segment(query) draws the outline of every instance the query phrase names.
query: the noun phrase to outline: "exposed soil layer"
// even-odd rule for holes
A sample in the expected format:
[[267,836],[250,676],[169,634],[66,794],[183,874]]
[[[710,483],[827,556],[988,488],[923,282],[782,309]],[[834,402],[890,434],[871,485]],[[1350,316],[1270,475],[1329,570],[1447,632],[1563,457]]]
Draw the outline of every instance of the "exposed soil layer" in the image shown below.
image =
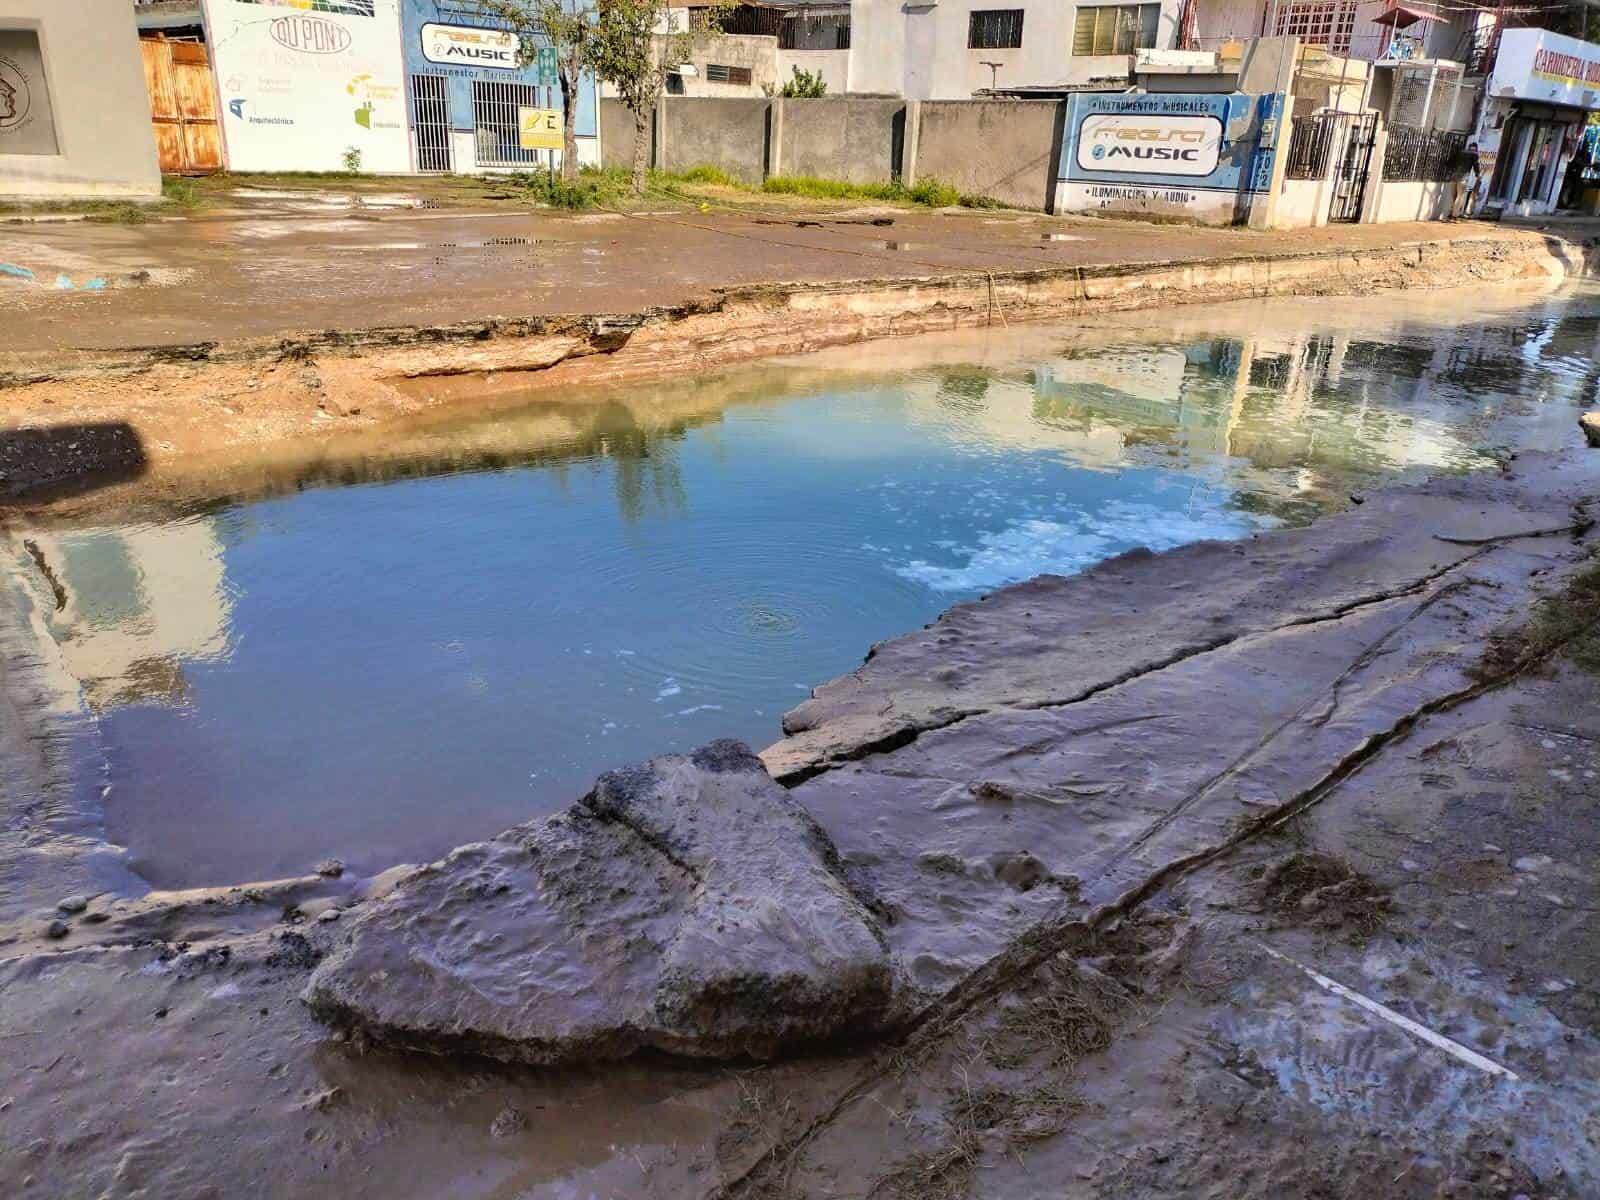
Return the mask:
[[[1342,294],[1487,282],[1558,280],[1583,269],[1583,250],[1557,239],[1522,230],[1483,227],[1430,241],[1407,241],[1411,227],[1391,227],[1386,234],[1271,242],[1244,252],[1198,231],[1168,232],[1170,259],[1054,265],[982,243],[978,265],[941,261],[882,276],[817,272],[793,282],[707,287],[670,305],[614,309],[612,315],[500,317],[437,325],[367,326],[307,333],[298,325],[272,337],[178,342],[134,348],[15,351],[0,358],[0,497],[58,498],[92,487],[197,469],[227,453],[325,441],[339,435],[382,430],[399,417],[582,385],[697,373],[722,365],[899,335],[1181,304],[1267,296]],[[575,294],[598,305],[606,293],[590,287]],[[1126,235],[1114,226],[1094,246]],[[93,313],[55,313],[78,324]]]
[[[780,742],[767,761],[807,763],[792,793],[835,843],[845,880],[882,924],[905,1019],[879,1046],[759,1067],[715,1068],[647,1058],[592,1071],[516,1068],[360,1046],[315,1024],[296,996],[360,910],[395,885],[339,875],[143,898],[65,894],[92,839],[56,835],[48,800],[6,813],[4,857],[31,897],[62,879],[61,904],[10,906],[0,927],[0,1178],[25,1195],[297,1196],[337,1189],[411,1196],[1122,1197],[1585,1197],[1600,1191],[1600,999],[1593,987],[1600,950],[1600,713],[1586,640],[1596,626],[1592,455],[1524,455],[1509,470],[1387,492],[1308,529],[1118,561],[1083,576],[1011,588],[879,653],[852,678],[822,690],[805,723],[828,753]],[[1047,663],[1048,689],[1018,683],[1034,621],[1051,622],[1050,645],[1092,635],[1106,647]],[[861,720],[873,688],[907,699],[917,717],[887,740]],[[920,704],[939,642],[956,669],[948,711]],[[1236,575],[1226,623],[1202,600]],[[1116,623],[1138,623],[1140,638],[1104,639]]]

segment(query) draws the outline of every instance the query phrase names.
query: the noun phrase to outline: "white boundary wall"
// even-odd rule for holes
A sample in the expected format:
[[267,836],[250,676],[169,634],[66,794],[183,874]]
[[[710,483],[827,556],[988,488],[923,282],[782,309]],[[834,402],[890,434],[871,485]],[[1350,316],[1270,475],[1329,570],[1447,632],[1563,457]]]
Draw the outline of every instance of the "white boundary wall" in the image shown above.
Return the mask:
[[311,11],[286,5],[285,0],[202,0],[218,86],[228,165],[234,171],[343,171],[347,150],[359,152],[359,168],[364,172],[405,173],[412,169],[397,0],[331,0],[326,8],[348,7],[349,12]]

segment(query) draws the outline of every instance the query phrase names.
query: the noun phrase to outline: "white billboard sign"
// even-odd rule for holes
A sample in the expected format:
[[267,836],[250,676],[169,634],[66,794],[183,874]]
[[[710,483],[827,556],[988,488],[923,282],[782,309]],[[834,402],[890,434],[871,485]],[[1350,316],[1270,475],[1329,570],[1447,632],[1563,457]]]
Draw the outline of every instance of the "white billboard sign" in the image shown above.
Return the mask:
[[519,67],[520,38],[513,32],[433,23],[424,23],[420,32],[422,54],[427,61],[441,65],[470,66],[498,69],[515,70]]
[[1582,108],[1600,108],[1600,46],[1540,29],[1506,29],[1502,34],[1494,70],[1487,89],[1491,96],[1536,100]]
[[1077,165],[1084,171],[1129,174],[1201,177],[1210,175],[1218,166],[1223,133],[1222,121],[1210,115],[1094,114],[1083,118],[1077,144]]
[[411,169],[398,0],[204,0],[230,169],[242,171],[339,171],[357,163],[361,171],[406,173]]

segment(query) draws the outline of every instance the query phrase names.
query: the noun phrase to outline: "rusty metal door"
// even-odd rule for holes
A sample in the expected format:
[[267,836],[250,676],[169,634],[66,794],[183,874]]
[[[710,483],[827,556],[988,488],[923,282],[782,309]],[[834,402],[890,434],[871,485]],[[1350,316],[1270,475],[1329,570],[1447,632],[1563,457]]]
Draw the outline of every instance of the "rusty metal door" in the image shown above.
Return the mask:
[[176,174],[204,174],[219,171],[223,165],[215,86],[205,45],[191,42],[170,42],[161,37],[140,39],[146,78],[162,173]]
[[1347,126],[1338,159],[1329,214],[1329,223],[1354,223],[1360,220],[1363,200],[1365,196],[1377,131],[1377,111],[1370,110],[1362,114],[1339,117]]

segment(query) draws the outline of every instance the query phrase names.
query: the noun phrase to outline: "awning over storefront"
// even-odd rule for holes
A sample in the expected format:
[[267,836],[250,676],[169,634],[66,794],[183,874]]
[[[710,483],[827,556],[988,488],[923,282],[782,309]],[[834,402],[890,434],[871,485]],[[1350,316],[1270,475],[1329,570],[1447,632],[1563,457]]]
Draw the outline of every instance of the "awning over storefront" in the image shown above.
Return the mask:
[[1371,19],[1373,24],[1401,29],[1407,28],[1420,22],[1444,22],[1445,18],[1424,9],[1395,4]]

